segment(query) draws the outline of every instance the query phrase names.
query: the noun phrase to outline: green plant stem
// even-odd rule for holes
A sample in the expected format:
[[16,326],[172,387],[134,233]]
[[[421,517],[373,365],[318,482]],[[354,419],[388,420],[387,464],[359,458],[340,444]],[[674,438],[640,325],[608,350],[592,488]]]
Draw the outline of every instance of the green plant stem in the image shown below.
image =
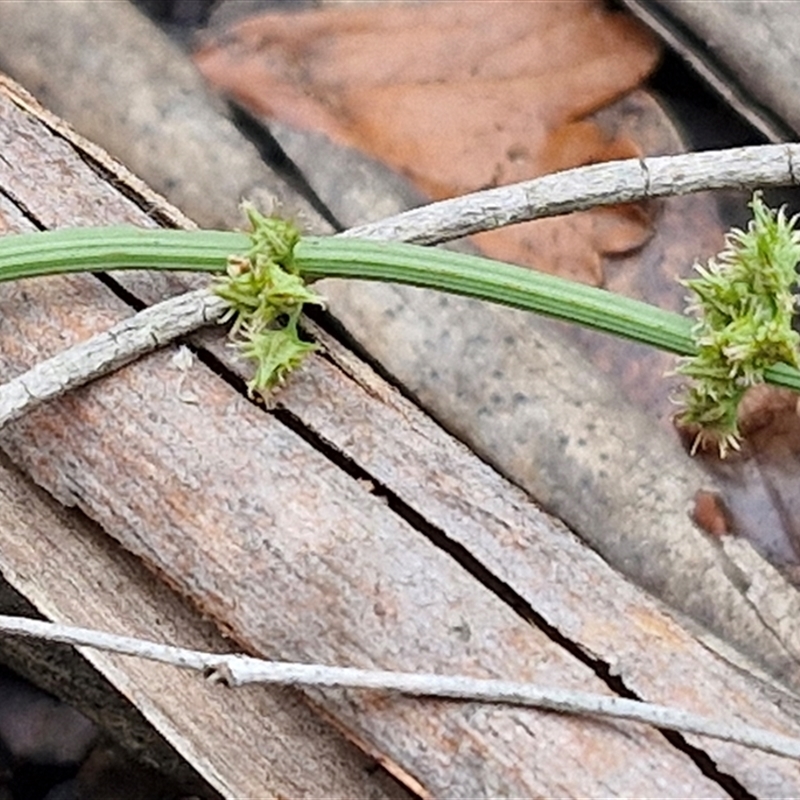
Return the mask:
[[108,271],[122,269],[147,269],[224,272],[229,254],[247,251],[251,247],[249,236],[244,233],[220,231],[192,231],[153,229],[140,229],[128,226],[115,226],[103,228],[74,228],[52,231],[0,236],[0,281],[64,273]]
[[[696,354],[693,338],[691,319],[630,298],[524,268],[469,255],[399,243],[384,243],[339,237],[303,237],[294,250],[294,267],[308,282],[324,278],[348,278],[385,281],[435,289],[531,311],[643,343],[684,357]],[[136,268],[224,272],[229,255],[247,252],[251,245],[247,233],[208,231],[147,230],[126,227],[74,229],[0,237],[0,281],[62,273]],[[765,378],[771,383],[800,391],[800,371],[786,365],[777,365],[767,370]]]

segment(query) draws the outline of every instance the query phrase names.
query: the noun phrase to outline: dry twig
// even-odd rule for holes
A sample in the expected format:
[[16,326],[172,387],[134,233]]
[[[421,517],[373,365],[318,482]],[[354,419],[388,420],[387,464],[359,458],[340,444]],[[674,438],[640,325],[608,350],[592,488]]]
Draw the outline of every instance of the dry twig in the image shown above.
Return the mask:
[[108,330],[39,363],[26,372],[0,386],[0,426],[18,417],[39,405],[87,382],[115,370],[137,358],[219,318],[227,308],[225,301],[205,290],[196,290],[157,304],[125,319]]
[[649,724],[658,728],[702,735],[759,749],[772,754],[800,760],[800,740],[733,721],[722,722],[689,712],[617,697],[570,690],[547,688],[512,681],[360,669],[262,660],[242,655],[208,653],[87,629],[16,617],[0,616],[0,631],[143,658],[203,672],[211,681],[235,687],[255,683],[326,688],[342,688],[396,692],[411,695],[529,707],[569,714],[581,714],[621,719]]
[[745,147],[658,157],[614,161],[566,170],[527,181],[473,193],[416,208],[377,222],[354,227],[340,235],[421,244],[435,244],[522,222],[600,206],[721,189],[749,189],[799,184],[800,144],[783,144]]

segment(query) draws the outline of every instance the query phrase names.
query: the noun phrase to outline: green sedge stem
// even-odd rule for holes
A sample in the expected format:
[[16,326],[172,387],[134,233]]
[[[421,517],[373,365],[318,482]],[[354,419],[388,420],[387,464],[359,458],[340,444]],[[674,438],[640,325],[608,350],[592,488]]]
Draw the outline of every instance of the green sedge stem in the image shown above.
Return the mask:
[[[532,270],[470,255],[407,244],[377,242],[339,237],[303,237],[294,249],[294,267],[304,279],[345,278],[387,281],[450,292],[534,312],[640,342],[684,357],[698,352],[692,338],[692,321],[685,317],[636,300]],[[70,272],[103,271],[135,268],[224,272],[230,255],[247,252],[251,245],[248,234],[218,231],[145,230],[128,227],[89,228],[0,236],[0,281]],[[800,391],[800,371],[785,364],[768,368],[765,377],[771,383]]]
[[620,295],[528,269],[480,257],[406,244],[387,244],[363,240],[326,238],[303,238],[295,248],[295,265],[307,279],[339,277],[375,280],[421,286],[490,301],[571,322],[657,347],[681,355],[694,352],[691,330],[692,322],[684,317]]
[[197,271],[224,272],[229,254],[247,251],[250,246],[249,235],[242,233],[218,231],[147,230],[121,226],[102,228],[78,228],[23,234],[13,234],[0,237],[0,281],[64,273],[107,271],[132,268]]

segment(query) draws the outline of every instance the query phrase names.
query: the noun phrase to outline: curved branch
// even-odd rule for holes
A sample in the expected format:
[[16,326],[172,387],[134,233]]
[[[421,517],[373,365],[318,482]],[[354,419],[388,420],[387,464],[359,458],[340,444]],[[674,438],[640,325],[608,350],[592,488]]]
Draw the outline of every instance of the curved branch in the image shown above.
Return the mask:
[[435,244],[522,222],[594,207],[718,189],[750,189],[799,184],[800,180],[794,165],[800,163],[800,144],[756,146],[609,162],[566,170],[527,181],[473,193],[423,206],[376,222],[354,227],[339,235],[351,237],[398,241],[419,244]]
[[220,318],[227,308],[225,301],[205,290],[196,290],[162,302],[125,319],[108,330],[38,363],[28,371],[0,386],[0,426],[26,413],[39,405],[116,369],[147,353]]

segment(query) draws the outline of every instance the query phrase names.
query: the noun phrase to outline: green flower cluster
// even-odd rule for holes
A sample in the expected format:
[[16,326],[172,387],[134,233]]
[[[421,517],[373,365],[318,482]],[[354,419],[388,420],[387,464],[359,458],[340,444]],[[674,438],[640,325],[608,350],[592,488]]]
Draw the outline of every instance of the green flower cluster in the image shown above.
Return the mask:
[[300,237],[299,230],[289,221],[265,217],[251,206],[244,206],[252,228],[250,249],[245,255],[229,257],[227,273],[216,280],[214,291],[229,303],[230,308],[223,321],[234,319],[231,336],[243,356],[256,362],[256,372],[248,387],[250,392],[267,390],[282,382],[287,374],[301,363],[305,356],[316,348],[315,344],[301,340],[297,328],[304,304],[323,305],[323,299],[308,288],[296,270],[292,253]]
[[727,235],[725,249],[705,267],[696,265],[699,276],[683,283],[694,293],[688,310],[699,318],[693,331],[698,350],[697,355],[683,360],[677,371],[691,379],[679,418],[680,424],[697,431],[692,451],[714,443],[724,458],[730,448],[739,449],[740,437],[737,419],[738,406],[748,387],[763,382],[765,370],[779,362],[797,367],[800,335],[791,328],[796,304],[792,289],[797,280],[795,269],[800,257],[800,234],[793,229],[797,217],[787,220],[784,209],[777,212],[765,206],[760,194],[756,192],[750,205],[754,216],[746,231],[735,229]]

